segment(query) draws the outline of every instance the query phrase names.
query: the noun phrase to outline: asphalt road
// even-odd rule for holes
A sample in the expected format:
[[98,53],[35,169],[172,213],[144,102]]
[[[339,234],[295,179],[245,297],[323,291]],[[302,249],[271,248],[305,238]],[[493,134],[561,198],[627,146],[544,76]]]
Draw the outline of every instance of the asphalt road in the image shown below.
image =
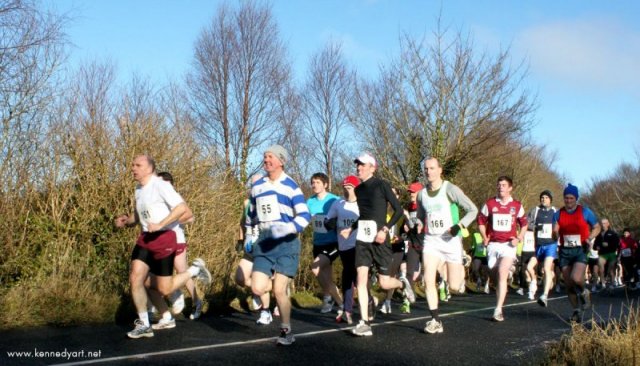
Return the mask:
[[[544,358],[545,345],[559,339],[571,329],[566,320],[572,312],[566,296],[553,294],[546,309],[514,293],[509,293],[504,311],[505,323],[495,323],[490,320],[495,302],[495,295],[471,294],[456,296],[440,306],[445,333],[432,335],[421,332],[428,317],[425,300],[419,300],[412,308],[412,314],[399,315],[398,303],[394,303],[394,314],[386,315],[378,314],[373,324],[373,336],[358,338],[350,334],[350,326],[334,323],[334,314],[321,314],[315,309],[294,309],[292,327],[296,337],[296,343],[289,347],[275,346],[279,323],[277,317],[269,327],[255,325],[256,314],[236,312],[225,316],[205,316],[197,322],[179,318],[176,328],[155,332],[154,338],[128,339],[125,333],[131,329],[131,325],[112,325],[59,328],[45,327],[4,331],[0,338],[0,365],[89,364],[164,365],[327,365],[478,365],[536,365]],[[632,303],[636,303],[640,292],[629,292],[619,287],[612,296],[597,294],[593,296],[593,309],[585,313],[586,319],[594,315],[599,320],[616,318]]]

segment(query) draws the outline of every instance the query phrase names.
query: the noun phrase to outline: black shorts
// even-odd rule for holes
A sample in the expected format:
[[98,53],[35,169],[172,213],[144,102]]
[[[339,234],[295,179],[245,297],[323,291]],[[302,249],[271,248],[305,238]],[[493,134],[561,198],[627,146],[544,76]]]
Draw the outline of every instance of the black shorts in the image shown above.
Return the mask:
[[488,266],[488,260],[486,256],[484,257],[473,257],[473,261],[478,260],[480,260],[482,265],[487,266]]
[[523,252],[521,253],[521,257],[520,259],[522,264],[526,266],[531,259],[536,257],[536,253],[534,252]]
[[405,242],[402,240],[401,240],[397,242],[391,245],[391,246],[393,253],[403,252],[404,254],[405,250]]
[[329,243],[331,244],[319,245],[313,245],[313,257],[314,259],[321,254],[325,256],[329,259],[331,264],[339,256],[338,247],[338,243]]
[[369,267],[372,265],[376,266],[379,274],[384,275],[389,275],[390,266],[393,258],[393,251],[387,239],[384,244],[364,242],[357,240],[356,243],[356,268],[364,266]]
[[155,259],[152,252],[146,249],[136,245],[133,250],[131,257],[131,261],[136,260],[140,260],[148,265],[151,273],[157,276],[172,276],[174,269],[173,265],[174,265],[175,252],[168,256],[161,259]]
[[598,266],[599,264],[599,258],[592,258],[588,257],[587,260],[588,262],[586,263],[590,266]]

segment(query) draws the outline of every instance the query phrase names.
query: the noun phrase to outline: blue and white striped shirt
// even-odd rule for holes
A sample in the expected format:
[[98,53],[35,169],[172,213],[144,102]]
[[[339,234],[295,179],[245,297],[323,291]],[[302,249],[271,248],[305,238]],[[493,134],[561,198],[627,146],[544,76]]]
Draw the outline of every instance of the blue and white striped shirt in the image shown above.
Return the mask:
[[245,224],[247,228],[258,225],[261,230],[268,230],[273,223],[293,223],[297,233],[302,232],[305,227],[309,224],[311,217],[302,191],[292,178],[283,172],[276,181],[271,182],[268,177],[261,178],[252,185],[251,189],[249,210]]

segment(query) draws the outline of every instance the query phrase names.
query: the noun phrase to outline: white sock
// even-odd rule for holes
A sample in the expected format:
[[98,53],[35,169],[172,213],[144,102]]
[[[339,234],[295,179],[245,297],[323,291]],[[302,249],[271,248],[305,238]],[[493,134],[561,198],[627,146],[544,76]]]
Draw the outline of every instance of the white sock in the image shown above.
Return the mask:
[[138,313],[139,318],[143,323],[146,327],[150,326],[149,318],[148,313],[148,312],[144,311],[146,312]]

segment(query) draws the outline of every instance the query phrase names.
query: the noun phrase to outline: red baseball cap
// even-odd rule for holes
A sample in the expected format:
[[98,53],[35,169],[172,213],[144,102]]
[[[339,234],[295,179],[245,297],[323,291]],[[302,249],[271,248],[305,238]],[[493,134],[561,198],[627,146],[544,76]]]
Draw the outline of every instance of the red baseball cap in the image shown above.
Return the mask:
[[415,183],[411,183],[408,188],[408,191],[412,193],[418,192],[423,189],[423,185],[422,184],[418,182],[413,182]]
[[356,176],[350,175],[343,179],[342,186],[351,185],[355,188],[356,187],[360,184],[360,180]]

